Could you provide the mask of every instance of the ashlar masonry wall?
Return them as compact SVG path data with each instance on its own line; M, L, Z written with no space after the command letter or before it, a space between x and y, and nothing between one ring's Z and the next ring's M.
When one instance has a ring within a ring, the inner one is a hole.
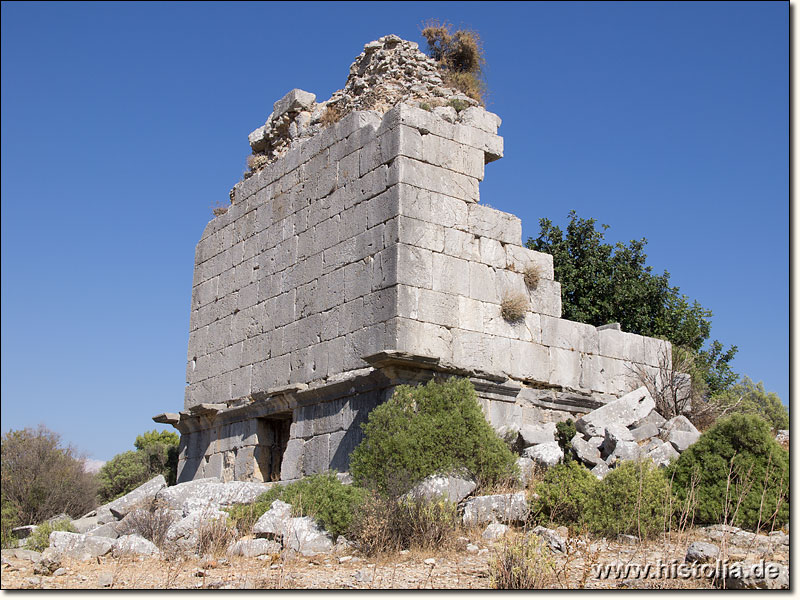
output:
M227 479L291 479L329 469L347 471L350 453L361 439L360 422L401 383L422 381L441 374L459 374L473 379L489 420L496 428L546 421L583 413L639 386L636 368L654 372L670 351L667 342L561 319L560 284L553 279L552 257L523 247L520 221L515 216L478 204L484 165L503 156L503 140L496 134L500 118L474 106L455 116L400 104L384 114L357 111L292 147L287 154L235 186L230 209L210 222L196 248L185 403L181 414L166 413L154 419L175 425L182 432L179 481L212 475ZM527 299L530 307L523 320L512 325L501 317L502 298L516 293ZM541 278L535 289L527 289L522 272L534 264Z

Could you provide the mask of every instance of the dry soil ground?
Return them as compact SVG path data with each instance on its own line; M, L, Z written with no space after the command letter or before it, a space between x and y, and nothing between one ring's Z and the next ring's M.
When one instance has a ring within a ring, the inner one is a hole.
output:
M35 575L31 561L13 558L2 569L2 588L7 589L94 589L108 587L115 589L384 589L450 589L491 588L490 564L503 547L503 541L490 544L478 539L474 541L481 549L480 554L463 550L439 551L410 551L373 557L325 555L311 558L279 556L259 558L187 558L170 560L127 556L118 558L105 557L85 562L62 560L66 573L58 576ZM604 579L598 578L591 566L597 564L668 564L672 561L682 562L689 541L706 538L699 530L686 535L644 543L594 540L589 545L573 538L566 553L548 553L539 570L538 586L562 588L711 588L711 581L702 577L685 579L666 576L645 579L622 575ZM766 558L788 564L788 554L777 553ZM739 552L730 558L756 560L761 557Z

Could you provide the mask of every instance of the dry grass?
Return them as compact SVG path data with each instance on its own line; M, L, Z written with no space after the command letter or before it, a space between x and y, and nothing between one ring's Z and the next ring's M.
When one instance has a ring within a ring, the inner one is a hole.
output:
M490 584L493 589L544 589L557 587L556 565L545 543L538 536L529 534L522 534L509 537L504 544L497 552L496 556L490 564Z
M482 104L485 104L484 97L486 93L486 87L483 81L477 75L470 73L450 72L446 72L443 77L443 82L449 87L453 88L462 92L466 95Z
M212 212L215 217L221 216L227 212L231 205L226 205L219 203L215 204L217 205L212 206Z
M341 120L344 116L344 111L334 105L327 105L320 119L321 124L326 127L334 124Z
M501 314L504 319L510 323L516 323L523 320L529 307L527 298L520 294L510 294L503 297L501 304Z
M361 507L352 524L350 537L354 537L359 550L367 556L381 555L407 549L445 549L453 547L460 524L458 512L455 504L444 501L434 501L388 498L376 494Z
M125 518L124 534L133 533L137 534L152 542L160 549L166 549L166 535L169 528L175 521L176 517L167 506L158 501L154 500L133 510Z
M485 64L484 52L479 34L475 31L467 29L454 30L453 25L434 20L425 23L421 33L427 42L429 54L439 65L442 71L445 84L461 91L471 98L483 104L486 91L486 87L482 77L482 71Z
M226 518L219 518L209 521L203 521L197 532L197 553L202 556L209 555L216 557L224 555L231 543L238 539L238 532L234 526L230 524Z
M268 163L269 159L266 155L262 154L252 154L247 157L247 166L251 172L255 172L259 170L264 167Z
M540 270L538 266L534 264L528 264L523 271L523 275L525 284L528 289L533 290L537 288L541 278Z

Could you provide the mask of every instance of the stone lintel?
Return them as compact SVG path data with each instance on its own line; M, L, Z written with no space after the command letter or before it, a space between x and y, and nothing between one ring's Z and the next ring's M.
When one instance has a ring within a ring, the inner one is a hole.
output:
M161 413L151 418L153 421L157 423L167 424L175 426L179 423L181 416L177 413Z

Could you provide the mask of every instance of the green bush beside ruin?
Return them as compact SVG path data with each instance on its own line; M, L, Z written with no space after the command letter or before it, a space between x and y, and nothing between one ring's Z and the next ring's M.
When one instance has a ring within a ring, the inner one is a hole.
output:
M451 378L445 381L432 380L421 386L398 386L391 399L371 411L367 422L362 425L365 437L351 456L350 471L355 481L362 486L390 495L401 495L427 476L439 473L464 472L484 488L504 480L511 480L516 474L515 456L488 423L478 402L474 388L468 379Z
M676 493L682 501L693 493L696 498L695 522L699 524L725 523L749 529L768 526L780 527L789 521L789 455L772 437L769 425L762 419L754 415L734 414L719 420L692 445L687 449L670 469Z

